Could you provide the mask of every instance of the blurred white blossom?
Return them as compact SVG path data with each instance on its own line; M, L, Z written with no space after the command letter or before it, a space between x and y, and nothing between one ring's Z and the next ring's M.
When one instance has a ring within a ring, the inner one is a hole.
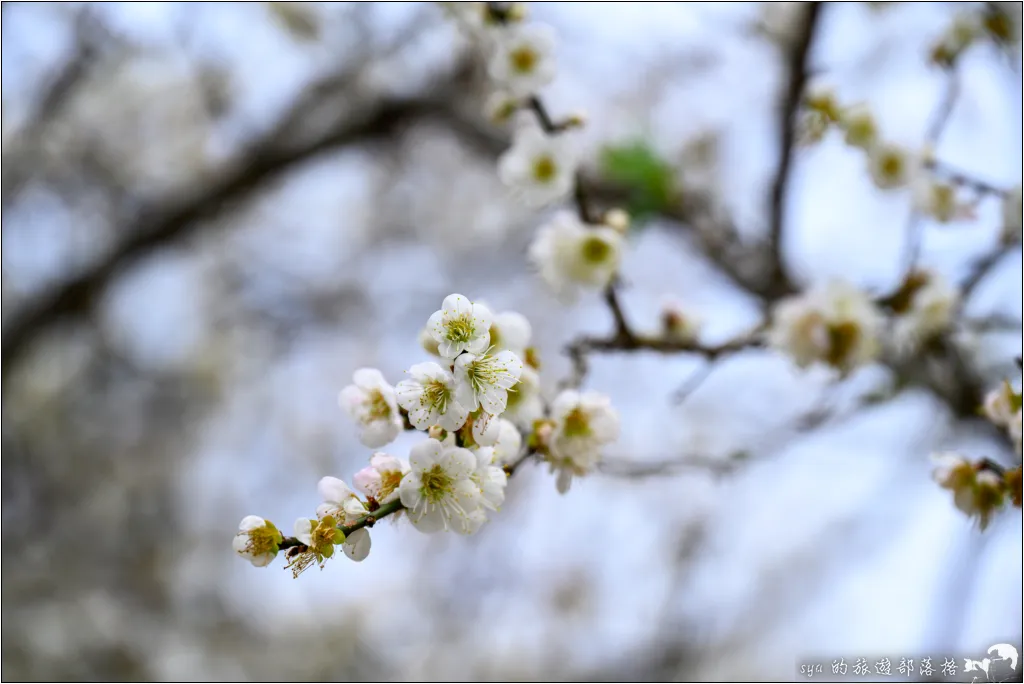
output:
M356 371L353 376L354 384L346 387L339 393L339 404L360 427L360 441L369 448L379 448L393 441L403 430L403 421L399 412L394 388L387 383L383 375L378 369L363 368Z
M583 224L574 213L562 210L539 230L529 250L529 259L538 270L541 277L557 296L567 302L574 302L582 288L599 289L608 285L616 274L620 263L623 238L616 230L606 226L590 226Z
M569 134L548 135L535 124L520 126L517 131L511 147L498 160L498 173L501 180L524 203L533 207L542 207L565 197L569 194L573 186L577 163L577 158L574 143Z

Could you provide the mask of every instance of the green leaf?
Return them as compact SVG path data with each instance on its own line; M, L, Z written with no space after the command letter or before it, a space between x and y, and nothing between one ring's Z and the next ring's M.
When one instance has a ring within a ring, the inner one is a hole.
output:
M600 160L602 172L607 179L624 187L628 196L628 210L635 218L643 218L665 210L678 199L675 187L675 174L670 164L661 157L653 147L643 140L635 140L624 144L607 146L602 150Z

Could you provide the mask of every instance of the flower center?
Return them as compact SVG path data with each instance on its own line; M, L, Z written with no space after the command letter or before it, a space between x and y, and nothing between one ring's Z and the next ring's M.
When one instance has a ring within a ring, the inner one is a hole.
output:
M462 314L462 315L449 319L446 325L446 335L448 340L455 343L463 343L467 342L473 337L475 330L472 318L469 314Z
M600 264L605 262L609 257L613 248L607 242L596 236L589 236L580 244L580 253L584 261L590 264Z
M423 400L427 407L437 411L442 414L446 413L448 403L451 398L451 391L446 384L440 381L432 381L425 385L423 391Z
M364 402L367 410L368 416L371 420L389 419L391 414L391 409L387 401L380 390L375 389L369 392Z
M884 175L890 177L897 177L902 174L903 162L900 155L891 153L886 155L883 159L881 166Z
M515 72L522 75L533 72L539 59L539 55L530 46L522 46L517 48L509 53L509 62Z
M248 542L246 549L252 554L256 556L277 552L281 536L278 530L271 525L265 525L248 532Z
M591 430L589 422L589 415L579 407L575 407L565 416L563 426L563 432L565 436L569 438L584 437L590 434Z
M838 367L849 355L859 341L861 334L859 326L852 322L828 326L829 344L829 351L826 359L829 364Z
M339 535L343 540L343 533L336 527L337 522L333 515L327 515L322 518L312 533L312 548L316 551L324 555L330 555L326 550L333 549L333 545L337 543Z
M439 464L435 464L428 470L424 471L421 475L421 494L429 501L435 503L443 499L451 492L453 480L442 468Z
M553 158L549 155L542 155L534 160L533 167L533 176L538 182L545 183L552 181L557 173L558 168Z
M395 470L390 471L385 471L381 473L381 482L380 489L378 493L380 499L385 498L399 487L402 479L402 472Z
M467 379L474 390L478 392L484 391L488 387L496 384L501 376L506 372L505 368L493 357L487 356L481 356L466 366Z

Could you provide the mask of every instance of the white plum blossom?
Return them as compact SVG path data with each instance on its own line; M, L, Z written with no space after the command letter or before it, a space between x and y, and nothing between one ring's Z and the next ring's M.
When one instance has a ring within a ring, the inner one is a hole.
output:
M868 167L869 173L876 187L883 190L895 189L908 185L916 174L916 165L915 160L909 151L902 147L891 143L877 143L868 150Z
M446 447L436 440L428 439L410 449L410 471L404 476L399 489L401 502L407 509L409 519L418 530L425 533L432 533L443 530L465 531L472 528L471 516L482 506L480 490L471 478L476 469L476 458L469 450L458 447Z
M873 114L868 106L863 103L845 108L840 111L838 124L844 133L844 140L849 145L867 150L871 150L877 142L878 136L878 128Z
M529 429L535 420L541 419L544 412L544 404L540 389L540 379L538 373L530 366L524 365L517 384L509 390L505 410L502 416L525 429Z
M337 478L328 476L321 479L317 490L324 502L317 507L317 515L320 520L328 519L339 520L345 524L351 524L366 516L369 512L365 505L348 486L345 482ZM371 542L369 533L364 527L347 534L342 545L342 550L349 558L358 562L364 560L369 553Z
M418 340L422 348L430 355L440 357L438 341L434 338L429 328L425 326L420 332L418 336Z
M356 562L360 562L364 560L368 557L371 547L371 538L369 532L366 528L360 528L349 533L346 537L342 545L342 550L348 558Z
M513 352L505 350L494 355L465 353L456 358L454 363L455 385L455 398L460 405L472 411L480 407L490 415L500 415L505 409L509 390L516 385L523 370L523 363Z
M398 497L398 488L405 473L409 471L409 464L403 460L385 453L377 452L370 457L370 465L357 472L353 477L353 483L365 496L371 497L380 504L388 503Z
M365 515L367 511L364 504L344 481L330 476L324 476L318 483L318 491L323 502L317 507L317 516L322 519L327 516L331 516L347 524L351 523Z
M573 476L580 476L589 472L600 460L602 447L618 439L620 427L618 413L613 409L609 398L596 392L579 392L575 390L565 390L556 397L551 408L552 427L547 443L547 459L553 470L558 470L557 487L559 492L564 493L569 489Z
M1024 211L1024 200L1022 200L1022 186L1019 184L1010 191L1003 201L1003 241L1009 244L1020 243L1024 234L1024 219L1022 215Z
M498 163L498 173L501 180L508 187L525 203L534 207L542 207L568 195L573 186L577 163L574 141L567 134L547 135L537 125L521 126L516 133L511 148L504 153Z
M518 456L522 447L522 436L519 430L513 423L508 420L503 418L498 419L499 427L498 436L492 447L495 460L495 464L508 464L515 460Z
M439 425L446 430L455 431L462 427L470 411L458 402L455 396L456 388L453 374L434 362L424 362L413 366L408 372L410 378L400 381L396 389L398 403L408 411L409 420L417 429L426 430L435 425Z
M353 376L354 384L346 387L339 393L339 406L361 426L360 440L362 444L370 448L379 448L393 441L403 431L403 421L399 412L394 388L387 383L383 375L378 369L363 368L356 371Z
M344 533L338 528L336 518L330 515L326 515L317 519L301 518L296 520L293 532L298 541L307 547L305 551L292 558L288 566L293 569L293 573L296 577L315 562L322 567L325 560L334 556L334 546L343 543L346 539Z
M498 439L500 432L500 419L496 416L487 412L481 408L470 415L470 420L472 423L472 438L476 445L481 446L492 446Z
M1003 381L1000 386L988 393L985 398L983 406L984 415L995 425L1001 427L1009 427L1014 419L1015 414L1019 412L1021 402L1019 396L1008 381Z
M933 478L940 486L953 492L955 507L970 517L976 517L984 530L990 521L992 514L1002 506L1004 498L1004 486L1001 477L990 470L979 467L957 454L948 452L933 455L934 469Z
M498 511L505 500L505 491L508 477L496 456L493 447L480 447L475 450L476 466L470 478L479 488L481 496L481 505L489 510Z
M497 41L488 65L489 75L506 91L514 97L526 97L534 94L553 80L556 72L554 57L555 33L551 27L540 23L514 25L496 34Z
M547 285L565 302L574 302L582 288L599 289L608 285L617 273L621 256L623 238L620 233L607 226L588 226L583 224L574 213L563 211L556 214L549 223L540 228L529 250L529 258Z
M952 323L959 299L957 291L939 273L918 271L910 276L897 296L897 306L894 306L895 319L893 325L893 335L896 345L903 350L912 350L924 341L947 329Z
M496 352L507 350L521 356L529 345L532 334L532 327L527 318L518 312L511 311L494 314L489 332L491 349Z
M799 367L806 367L815 362L823 362L844 374L875 359L880 351L880 337L884 320L879 310L866 294L847 283L840 281L831 281L825 285L799 295L785 299L774 308L772 325L768 333L768 344L787 353Z
M283 539L282 534L272 523L260 517L253 515L248 515L242 519L232 544L234 551L239 555L249 561L256 567L264 567L274 560L279 550L279 545Z
M959 199L956 186L950 182L940 181L923 175L914 181L913 190L914 205L917 210L940 223L946 223L971 217L971 207Z
M451 294L443 299L442 308L431 315L426 326L430 334L438 344L438 354L445 359L454 359L465 350L477 354L486 351L490 345L489 330L492 324L492 314L486 306L472 302L461 294Z

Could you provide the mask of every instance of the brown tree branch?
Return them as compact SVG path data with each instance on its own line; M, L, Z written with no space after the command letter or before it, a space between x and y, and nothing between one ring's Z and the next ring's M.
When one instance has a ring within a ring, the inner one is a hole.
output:
M280 142L291 133L293 115L289 112L289 125L277 127L215 175L210 183L141 210L129 224L119 231L129 237L96 265L38 297L13 315L4 327L2 353L2 368L6 371L41 331L57 320L85 315L92 309L99 297L122 270L153 249L182 239L198 231L202 221L216 216L229 205L246 199L293 168L320 155L348 145L392 138L405 126L443 110L444 93L435 88L431 97L383 100L301 142L286 145Z
M782 250L782 240L786 217L785 205L795 148L799 108L809 73L809 62L810 50L820 22L822 2L810 2L804 11L801 24L791 47L787 63L788 80L779 123L779 131L781 146L778 163L771 187L768 245L769 260L764 291L770 299L776 299L793 291L794 287L786 270Z

